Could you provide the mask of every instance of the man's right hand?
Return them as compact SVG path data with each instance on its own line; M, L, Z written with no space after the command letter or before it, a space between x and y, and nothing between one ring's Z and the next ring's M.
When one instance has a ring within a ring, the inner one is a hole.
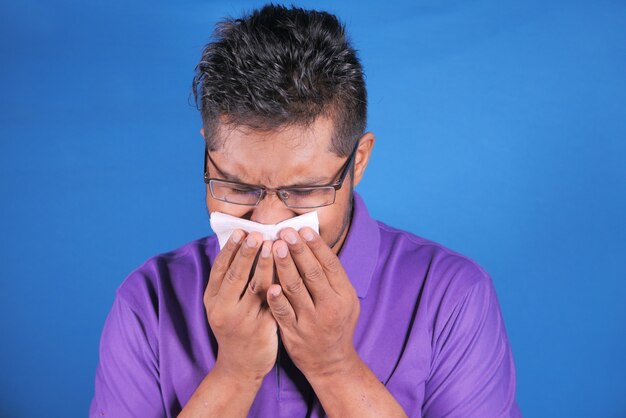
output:
M236 230L221 251L215 258L204 295L204 303L209 324L218 342L218 353L215 369L225 374L239 379L260 384L263 378L274 366L278 347L277 324L266 304L266 293L272 283L273 271L273 258L271 250L271 241L263 242L261 234L254 232L247 235L242 231ZM248 282L251 270L260 247L261 249L252 279Z
M215 417L246 417L264 378L275 364L278 347L277 325L266 304L266 295L273 278L273 257L271 251L271 242L262 242L261 234L255 233L247 235L242 231L236 230L214 261L204 295L204 303L208 321L218 343L218 354L215 366L202 381L181 412L178 418ZM248 285L249 274L254 266L254 274ZM261 251L255 268L254 262L261 246Z

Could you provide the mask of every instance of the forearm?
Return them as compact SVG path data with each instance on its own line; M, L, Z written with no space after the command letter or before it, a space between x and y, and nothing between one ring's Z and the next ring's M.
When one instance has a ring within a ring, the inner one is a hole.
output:
M405 412L395 399L364 362L356 354L351 366L342 371L325 376L310 377L309 380L327 415L333 417L406 417Z
M201 418L224 417L232 418L239 417L246 417L260 387L262 379L245 379L230 375L216 367L205 377L179 415L178 418Z

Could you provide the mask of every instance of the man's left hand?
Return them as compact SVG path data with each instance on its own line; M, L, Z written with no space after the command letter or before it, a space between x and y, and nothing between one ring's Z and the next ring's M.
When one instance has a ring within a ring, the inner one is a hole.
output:
M268 289L268 301L271 311L279 326L284 345L294 363L309 380L328 377L338 373L346 372L357 363L359 359L353 344L353 335L359 313L359 301L356 294L339 259L321 237L310 228L302 228L299 233L290 227L280 232L281 239L274 242L272 249L280 286L275 284Z

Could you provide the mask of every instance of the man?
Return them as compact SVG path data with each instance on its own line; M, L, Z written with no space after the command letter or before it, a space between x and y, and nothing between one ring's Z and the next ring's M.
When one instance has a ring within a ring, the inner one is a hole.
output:
M314 228L284 228L276 241L264 240L260 233L236 229L221 250L215 236L199 239L171 252L153 257L131 274L119 288L103 332L91 416L138 417L296 417L343 416L368 417L494 417L521 416L515 400L515 376L513 360L491 279L477 263L440 245L377 222L369 216L363 200L352 190L362 179L374 145L374 135L366 131L366 92L361 65L338 20L328 13L269 5L240 19L220 23L213 42L204 49L193 84L201 108L205 145L206 204L212 218L221 213L269 226L314 211L319 219L319 235Z

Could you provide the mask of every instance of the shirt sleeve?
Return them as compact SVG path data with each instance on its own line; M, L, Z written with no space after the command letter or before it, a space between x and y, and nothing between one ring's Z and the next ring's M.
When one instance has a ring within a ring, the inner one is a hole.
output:
M516 380L513 358L494 288L490 277L481 275L464 292L450 292L453 296L447 295L441 305L448 303L449 308L442 306L435 320L433 340L433 354L431 372L426 384L425 401L422 411L425 418L450 417L472 418L522 417L515 398Z
M150 327L118 292L105 323L100 342L99 359L95 381L95 394L92 400L89 413L91 418L112 417L120 418L131 417L166 417L161 394L159 381L158 358L150 332Z

